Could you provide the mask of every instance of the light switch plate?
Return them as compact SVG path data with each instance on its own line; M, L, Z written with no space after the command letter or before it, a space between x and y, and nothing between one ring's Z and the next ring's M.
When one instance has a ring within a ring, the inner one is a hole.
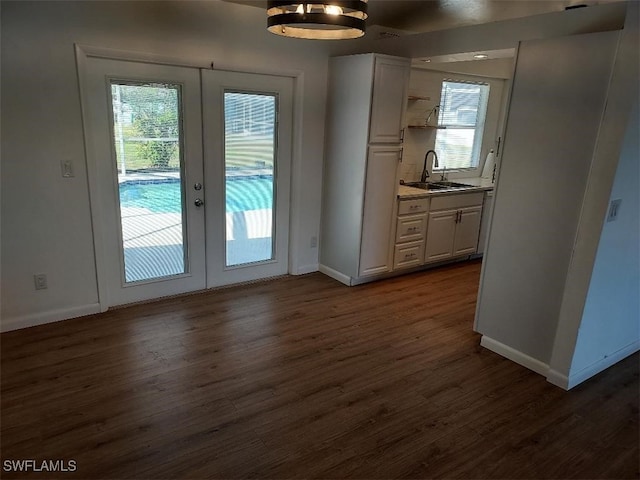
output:
M616 199L611 201L610 206L607 217L607 222L615 221L617 219L619 212L621 204L622 199Z

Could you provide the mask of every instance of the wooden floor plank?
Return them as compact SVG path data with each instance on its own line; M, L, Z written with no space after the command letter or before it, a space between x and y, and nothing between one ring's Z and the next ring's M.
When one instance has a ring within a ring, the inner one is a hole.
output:
M104 313L2 334L1 421L2 459L76 460L78 470L55 475L3 472L2 478L571 478L639 478L638 355L634 355L567 393L553 386L542 377L479 346L480 336L472 331L481 263L467 262L350 288L318 273L187 295L113 310Z

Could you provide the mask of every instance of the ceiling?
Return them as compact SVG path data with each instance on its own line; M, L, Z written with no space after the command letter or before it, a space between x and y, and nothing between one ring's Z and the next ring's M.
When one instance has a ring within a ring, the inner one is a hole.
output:
M510 48L508 49L493 50L489 51L485 50L442 55L414 59L415 64L420 65L420 62L428 62L428 64L441 63L462 62L478 60L512 58L515 54L515 48ZM483 57L477 57L477 55L483 55Z
M402 34L420 33L523 17L563 10L567 7L578 5L590 5L617 2L622 0L369 0L368 5L369 17L367 21L367 27L378 26L384 29L389 29L390 33ZM222 0L228 2L253 6L259 8L266 9L267 0Z

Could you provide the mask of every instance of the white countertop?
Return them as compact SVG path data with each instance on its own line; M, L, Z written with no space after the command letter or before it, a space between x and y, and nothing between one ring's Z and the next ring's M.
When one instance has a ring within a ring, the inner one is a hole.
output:
M444 189L432 190L424 190L419 188L411 187L404 185L399 185L398 194L398 198L403 198L420 197L438 195L444 195L469 192L493 190L494 186L491 179L487 179L478 177L472 177L468 178L457 178L450 180L456 182L473 186L469 188Z

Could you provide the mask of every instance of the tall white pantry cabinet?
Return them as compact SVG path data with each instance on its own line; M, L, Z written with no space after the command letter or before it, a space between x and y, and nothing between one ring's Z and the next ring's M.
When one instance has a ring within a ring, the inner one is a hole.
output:
M363 54L331 58L330 62L326 129L327 135L325 159L320 252L320 271L348 285L353 285L366 281L369 277L389 272L393 264L393 236L400 162L402 158L403 118L407 95L410 71L410 59L376 54Z

